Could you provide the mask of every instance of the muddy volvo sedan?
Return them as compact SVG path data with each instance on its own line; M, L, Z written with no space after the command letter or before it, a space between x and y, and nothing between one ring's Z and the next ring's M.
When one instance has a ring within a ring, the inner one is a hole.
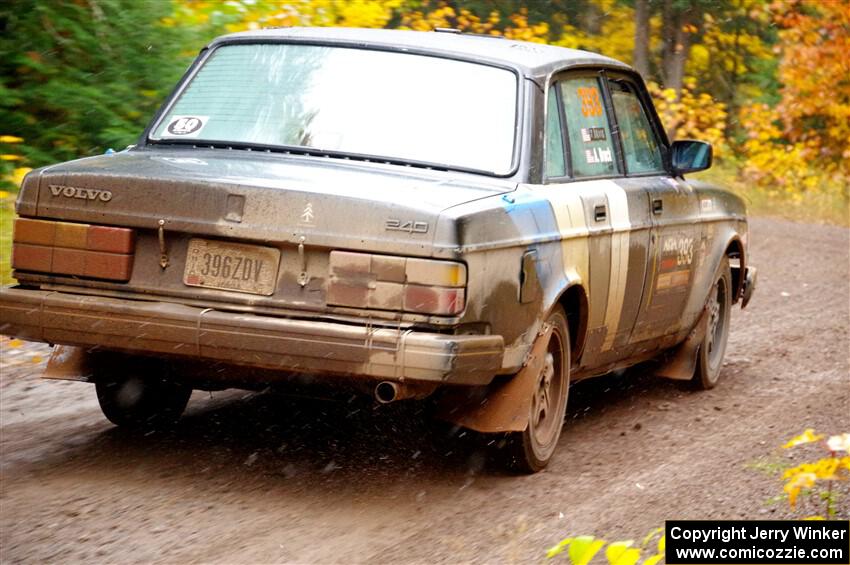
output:
M553 456L562 428L570 383L658 357L657 374L712 388L720 376L733 303L745 306L754 288L755 270L747 264L747 218L741 199L720 189L686 180L682 175L711 166L711 146L697 141L668 141L640 76L626 64L592 53L501 39L442 32L292 28L239 33L219 38L207 45L135 145L123 151L40 168L26 176L18 199L13 248L14 286L0 290L0 332L56 345L47 376L93 381L104 415L117 425L142 426L172 422L183 412L192 389L259 388L296 382L358 388L382 403L428 397L437 418L483 433L500 435L509 463L524 471L540 471Z

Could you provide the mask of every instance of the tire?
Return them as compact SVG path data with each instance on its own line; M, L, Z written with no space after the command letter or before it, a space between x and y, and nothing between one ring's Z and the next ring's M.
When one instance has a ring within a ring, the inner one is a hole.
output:
M557 306L547 318L546 323L553 326L547 351L547 359L538 377L531 405L528 425L525 431L509 433L507 437L508 466L519 473L537 473L547 466L556 450L563 426L566 411L570 374L570 341L566 315L561 307Z
M720 378L729 335L732 299L732 276L728 258L724 257L715 276L715 281L711 288L708 299L707 304L709 318L706 332L697 354L697 363L694 375L692 379L692 385L699 390L709 390L716 386Z
M192 387L168 379L162 363L152 360L124 357L115 359L97 369L95 385L97 396L102 412L109 421L120 427L136 429L162 428L172 425L177 422L184 411L192 392Z

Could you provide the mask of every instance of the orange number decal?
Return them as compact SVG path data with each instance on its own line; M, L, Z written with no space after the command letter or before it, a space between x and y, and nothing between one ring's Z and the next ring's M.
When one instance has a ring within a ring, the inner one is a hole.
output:
M577 88L577 94L581 101L582 106L581 110L584 117L596 117L602 115L602 107L597 87L583 88Z

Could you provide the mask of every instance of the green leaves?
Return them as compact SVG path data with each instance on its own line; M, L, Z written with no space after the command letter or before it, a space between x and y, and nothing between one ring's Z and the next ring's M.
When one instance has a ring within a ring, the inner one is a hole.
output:
M633 542L629 540L611 543L606 549L606 557L611 565L635 565L640 558L640 550L632 547Z
M118 149L133 143L190 61L180 50L188 43L202 44L203 40L183 28L174 29L164 26L160 20L174 10L171 2L133 2L122 0L99 0L95 2L40 2L36 0L12 0L0 8L0 20L6 23L0 39L0 121L3 125L3 134L25 138L19 149L27 166L36 166L103 152L108 146Z
M609 565L636 565L641 559L643 552L649 544L663 530L659 528L649 533L643 540L640 548L633 547L635 541L629 540L610 542L590 536L581 536L566 538L547 550L546 557L550 559L566 552L568 558L572 565L586 565L605 547L604 555ZM658 553L648 556L641 565L656 565L664 558L665 539L662 534L657 543Z
M560 541L557 545L552 547L547 550L546 557L551 558L563 552L569 545L573 540L573 538L567 538Z
M591 536L580 536L573 539L569 549L569 557L573 565L587 565L597 552L604 546L606 542L595 538Z

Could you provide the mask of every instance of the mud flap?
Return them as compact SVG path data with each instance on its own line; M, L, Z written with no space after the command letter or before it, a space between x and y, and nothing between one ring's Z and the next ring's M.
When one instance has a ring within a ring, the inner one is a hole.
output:
M663 365L654 372L656 376L677 380L690 380L694 375L696 368L698 351L707 331L709 317L708 309L704 308L703 312L694 328L682 344L673 349L667 356Z
M746 308L752 297L757 281L757 269L751 266L746 268L742 293L741 294L741 309Z
M538 335L524 366L516 375L509 379L483 388L470 389L466 387L455 387L450 389L439 399L435 417L481 433L512 432L521 432L527 428L532 398L539 374L543 367L546 351L553 328L548 323Z
M66 380L86 382L93 382L91 365L89 361L89 353L85 348L65 345L56 345L53 350L42 378L58 380Z

